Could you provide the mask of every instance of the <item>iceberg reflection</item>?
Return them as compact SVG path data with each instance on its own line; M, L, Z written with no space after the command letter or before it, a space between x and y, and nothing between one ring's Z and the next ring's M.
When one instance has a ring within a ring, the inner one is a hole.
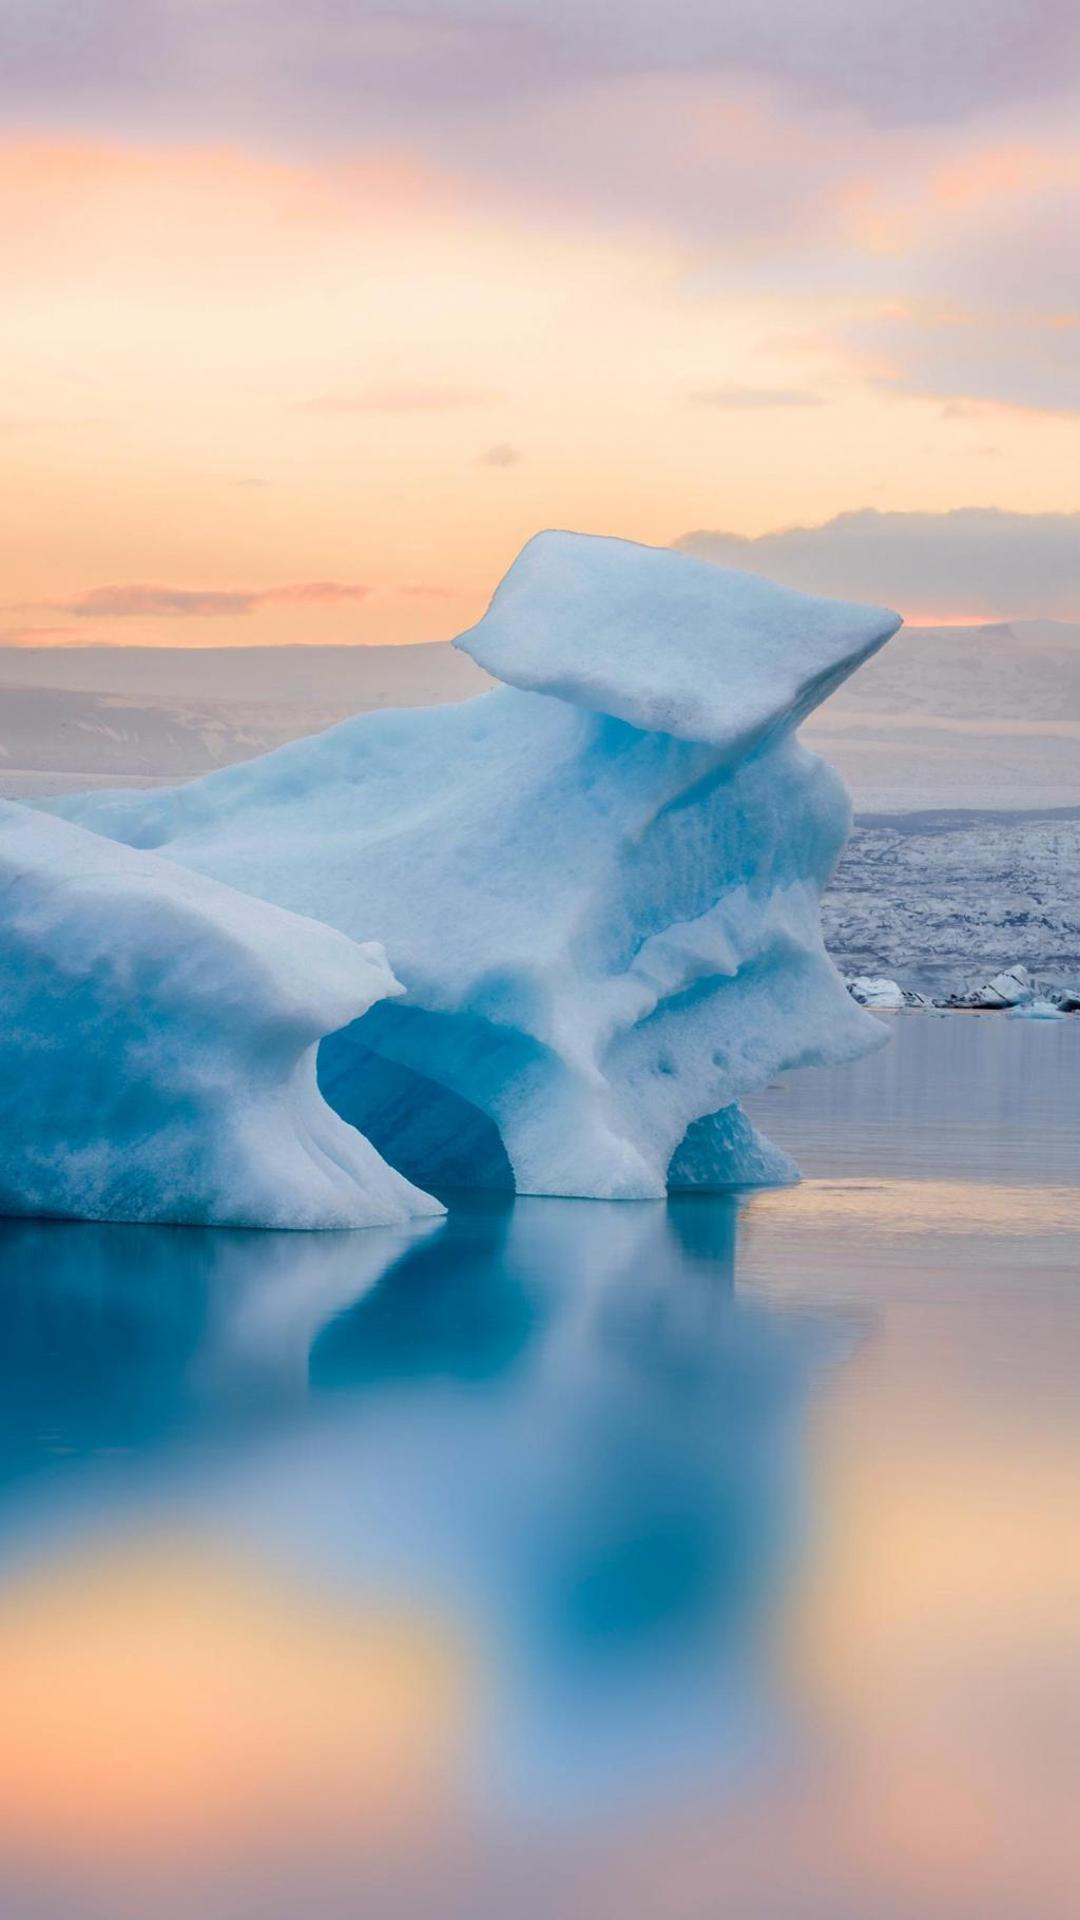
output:
M335 1574L432 1593L476 1626L495 1671L497 1774L511 1792L576 1801L585 1783L607 1789L686 1765L747 1756L772 1725L764 1678L772 1615L799 1520L799 1432L809 1381L839 1337L825 1322L773 1312L739 1297L734 1286L737 1204L732 1198L689 1196L653 1206L520 1200L456 1216L398 1263L355 1306L328 1323L311 1350L312 1391L340 1395L344 1404L290 1494L280 1484L270 1533L309 1560L328 1550Z
M257 1404L307 1397L307 1359L311 1342L330 1314L355 1301L420 1236L439 1229L439 1221L420 1221L401 1229L316 1234L0 1219L0 1485L58 1459L120 1450L138 1452L237 1418Z
M281 1639L288 1655L258 1667L259 1713L269 1727L298 1724L293 1694L316 1671L323 1708L303 1714L306 1844L322 1819L335 1846L349 1830L359 1737L369 1670L349 1656L352 1692L337 1711L328 1663L313 1664L327 1609L347 1608L367 1646L397 1620L454 1651L456 1720L433 1802L465 1831L511 1838L556 1819L564 1830L706 1773L756 1767L785 1731L770 1679L770 1642L799 1525L800 1427L810 1380L838 1340L836 1326L741 1299L735 1287L736 1201L711 1195L636 1205L490 1198L407 1230L314 1236L10 1222L0 1232L8 1283L0 1296L0 1378L7 1541L18 1536L19 1489L32 1481L35 1532L20 1556L18 1623L53 1606L72 1697L101 1686L128 1698L125 1646L141 1648L138 1707L118 1724L155 1725L155 1636L144 1610L162 1610L162 1714L177 1699L185 1614L214 1616L191 1635L233 1679L191 1724L226 1751L243 1746L229 1715L250 1710L252 1650L277 1636L274 1593L301 1624ZM286 1852L291 1838L279 1804L290 1766L265 1752L237 1794L236 1845L249 1844L261 1779ZM39 1624L19 1665L25 1724L62 1651ZM87 1633L105 1637L93 1685L81 1678L78 1592L91 1596ZM201 1831L189 1756L173 1819ZM212 1830L229 1835L229 1789L218 1778ZM168 1799L168 1766L155 1754L155 1810ZM108 1832L124 1832L123 1806L109 1808ZM82 1796L68 1780L52 1812Z

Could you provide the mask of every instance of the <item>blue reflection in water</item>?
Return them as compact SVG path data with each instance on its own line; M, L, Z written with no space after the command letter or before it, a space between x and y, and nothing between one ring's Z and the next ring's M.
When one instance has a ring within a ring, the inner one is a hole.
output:
M487 1676L473 1736L478 1779L529 1802L660 1779L673 1788L680 1761L750 1756L775 1723L762 1649L798 1530L801 1420L812 1374L844 1338L837 1325L740 1299L735 1287L736 1201L686 1196L655 1206L474 1198L443 1221L398 1232L298 1235L14 1222L0 1224L0 1514L9 1552L27 1554L116 1529L200 1525L318 1583L404 1605L426 1604L459 1624Z

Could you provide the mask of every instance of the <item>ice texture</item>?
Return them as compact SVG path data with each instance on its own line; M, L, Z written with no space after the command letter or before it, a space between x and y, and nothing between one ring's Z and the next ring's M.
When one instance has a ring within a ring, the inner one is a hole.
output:
M1026 966L1018 963L997 974L986 983L973 985L956 998L955 1004L977 1008L997 1010L1017 1007L1031 1002L1035 992L1033 980Z
M463 646L508 685L453 707L372 713L177 789L68 798L50 805L111 836L359 939L378 937L404 990L322 1042L318 1072L328 1099L394 1164L423 1186L511 1186L524 1193L611 1198L660 1197L671 1183L706 1187L791 1177L793 1169L737 1115L737 1099L788 1067L845 1061L885 1040L884 1028L852 1002L822 945L818 905L849 830L849 807L840 779L792 736L801 717L897 628L896 614L818 601L684 556L588 535L546 534L532 540Z
M137 852L58 819L0 801L0 1213L268 1227L335 1228L397 1223L442 1209L416 1190L326 1104L316 1085L318 1041L399 988L378 945L357 945L329 926L300 918L149 853Z
M1080 981L1080 896L1075 877L1080 868L1080 806L1064 812L1024 814L986 811L934 811L856 819L851 839L822 909L826 943L847 975L882 974L929 993L937 1004L946 1004L1021 960L1040 982L1061 994Z
M500 583L481 622L453 643L496 678L525 690L544 693L623 719L638 728L713 746L734 762L776 730L789 731L897 630L900 616L881 608L829 600L783 588L754 573L718 567L675 552L607 538L549 531L530 540Z
M898 983L888 977L874 976L858 976L848 981L848 989L854 999L861 1005L889 1011L901 1010L905 1004L904 992Z

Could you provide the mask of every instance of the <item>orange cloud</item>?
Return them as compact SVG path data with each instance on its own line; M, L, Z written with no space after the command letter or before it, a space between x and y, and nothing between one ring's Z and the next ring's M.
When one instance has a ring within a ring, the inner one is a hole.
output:
M692 392L688 397L691 405L735 411L747 411L775 408L799 408L823 405L823 396L807 389L757 387L730 383L726 385Z
M281 606L329 605L362 601L370 595L371 588L365 585L321 581L294 584L260 590L250 596L252 607Z
M487 406L498 403L505 397L498 392L487 388L403 384L372 388L353 394L330 395L299 403L298 410L309 413L327 414L438 412Z
M77 635L78 629L70 627L51 627L45 626L38 628L25 626L11 629L0 629L0 645L12 647L50 645L58 642L62 643Z
M929 197L940 206L971 208L986 202L995 205L1003 195L1034 190L1049 182L1056 182L1072 157L1057 149L1039 149L1028 146L1004 145L961 155L939 168L932 178Z
M5 597L11 621L76 619L97 645L431 641L469 623L514 553L539 526L564 524L662 542L680 527L722 525L746 533L820 521L870 496L885 510L1002 504L1028 512L1069 504L1069 448L1017 413L993 427L1002 456L992 465L919 399L931 376L907 377L911 341L877 325L895 266L858 251L838 200L854 176L871 183L868 211L914 208L953 264L966 214L932 208L926 184L958 148L925 131L881 134L871 153L853 121L833 114L794 129L761 98L742 109L702 78L611 84L610 97L514 106L514 156L551 174L542 205L509 165L497 176L417 165L403 147L277 160L232 148L33 138L0 142L0 216L5 232L4 357L18 373L20 411L50 431L0 434L0 479L8 505ZM1069 382L1066 332L1012 330L1006 382L995 359L979 391L1028 391L1032 364L1059 395ZM905 311L920 299L918 250L903 260ZM943 344L970 361L981 345L970 329ZM403 588L428 579L446 586L455 606ZM934 394L971 390L948 369L950 386L932 368ZM677 131L659 175L646 162ZM754 193L722 191L745 178L752 158ZM992 201L969 222L982 232ZM1057 256L1035 235L1034 254Z

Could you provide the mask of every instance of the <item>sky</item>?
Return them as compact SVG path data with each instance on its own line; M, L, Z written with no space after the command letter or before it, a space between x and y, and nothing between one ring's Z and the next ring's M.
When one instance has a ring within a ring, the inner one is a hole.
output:
M447 638L476 618L515 552L537 528L558 525L691 549L821 590L888 600L912 619L1080 618L1080 13L1074 0L626 0L68 0L0 0L0 219L5 293L0 313L0 643L224 645L281 641L403 642Z

